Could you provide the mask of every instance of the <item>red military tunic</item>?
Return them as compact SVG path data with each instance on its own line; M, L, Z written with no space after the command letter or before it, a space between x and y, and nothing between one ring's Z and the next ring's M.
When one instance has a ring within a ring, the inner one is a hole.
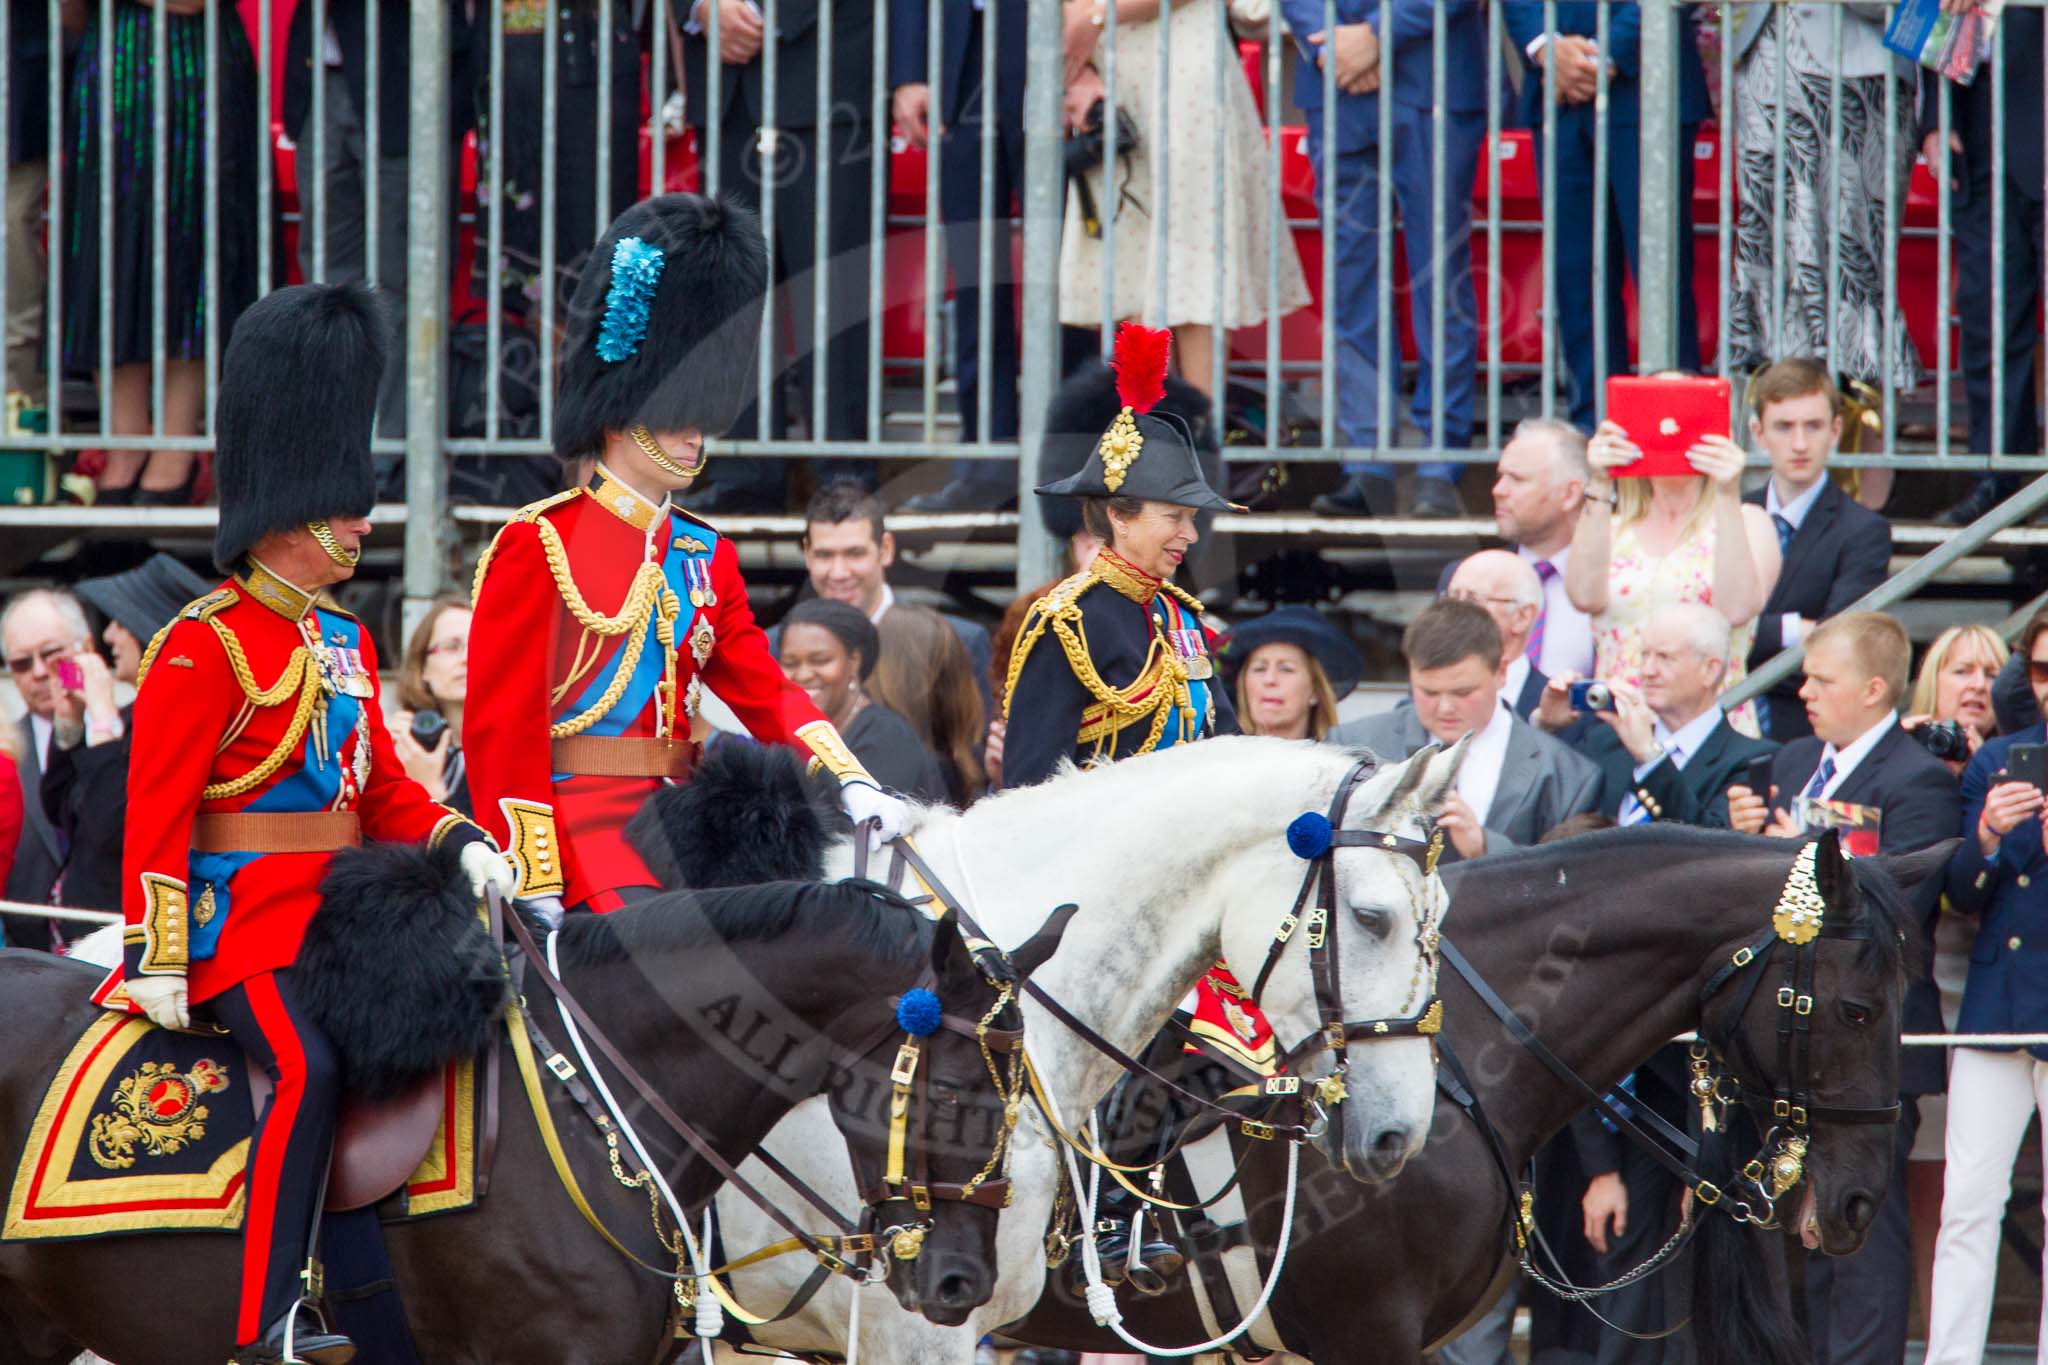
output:
M662 781L685 775L691 755L690 728L703 686L715 691L756 738L800 747L842 778L859 770L833 726L782 672L753 616L732 544L704 523L620 484L600 465L591 484L526 507L500 531L478 570L469 654L471 690L465 713L465 757L476 816L515 860L523 896L560 895L566 903L613 909L610 892L657 882L623 837L623 828Z
M352 811L363 837L398 842L483 837L470 821L433 801L406 775L394 752L379 707L374 644L356 619L257 566L188 606L152 643L144 660L133 715L123 867L124 962L100 989L102 1003L134 1008L116 988L126 974L185 974L194 1004L293 961L319 902L318 889L333 851L263 853L224 847L210 835L206 817L234 814L288 816ZM238 827L215 822L213 832L248 834L248 822ZM311 830L313 822L282 820L272 828Z

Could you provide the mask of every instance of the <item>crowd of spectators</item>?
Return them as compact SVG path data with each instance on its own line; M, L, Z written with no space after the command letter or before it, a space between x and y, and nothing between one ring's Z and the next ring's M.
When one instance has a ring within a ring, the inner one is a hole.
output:
M1314 504L1325 514L1459 515L1463 450L1477 427L1478 313L1471 258L1472 194L1490 103L1508 126L1549 129L1531 145L1555 183L1555 335L1570 425L1593 435L1601 376L1627 370L1628 286L1640 266L1640 7L1629 3L1391 5L1339 0L1330 33L1319 2L1280 0L1288 79L1269 90L1244 80L1234 43L1266 41L1263 3L1069 0L1062 6L1067 185L1058 313L1074 329L1126 318L1173 328L1177 374L1245 421L1280 421L1278 397L1230 393L1215 328L1247 328L1310 303L1304 261L1263 193L1262 99L1301 126L1333 270L1334 441L1361 449L1420 441L1447 454L1400 483L1394 463L1356 460ZM502 352L450 363L459 423L471 423L484 368L501 370L501 430L538 435L534 360L550 276L557 323L601 222L643 192L643 136L693 134L696 161L718 163L722 190L768 215L779 336L766 413L743 412L733 436L860 443L869 438L871 161L894 137L934 155L954 317L943 334L962 441L1017 438L1019 353L1011 233L1022 179L1023 8L941 0L936 43L925 0L831 6L783 0L771 31L752 0L566 0L554 7L505 2L495 44L493 0L466 0L451 11L450 131L476 140L476 239L460 294L504 307ZM411 8L398 0L334 6L316 35L309 3L289 7L279 71L281 126L296 146L296 222L260 223L255 159L188 153L260 141L253 3L222 7L218 61L202 63L209 0L64 5L31 6L8 36L7 388L41 399L47 367L103 385L105 445L74 462L100 502L187 502L204 489L203 462L189 451L124 446L120 437L201 435L206 352L261 289L297 273L376 282L395 303L407 281ZM1681 10L1675 158L1711 117L1743 148L1723 348L1739 376L1787 355L1819 354L1865 413L1927 373L1884 277L1915 155L1949 167L1958 270L1954 301L1971 451L2036 452L2042 15L2022 7L2003 17L2001 67L1963 86L1885 49L1878 17L1783 5L1745 11L1730 34L1736 79L1718 94L1702 62L1700 22ZM1616 517L1610 555L1744 600L1757 585L1724 554L1710 576L1686 566L1713 542L1728 481L1709 471L1702 524L1676 487ZM805 487L777 459L729 458L691 496L708 513L779 510ZM910 498L912 512L990 509L1015 498L1008 462L962 458L943 487ZM1416 353L1412 384L1381 372L1381 310L1401 299ZM1679 370L1701 365L1690 251L1675 251ZM1393 139L1389 192L1405 236L1394 279L1380 280L1382 122ZM397 347L379 411L384 435L403 434L404 394ZM2006 192L1992 194L1992 89L2004 100ZM53 179L64 188L46 259L36 214ZM821 473L876 482L876 465L835 451ZM1966 520L2011 485L1991 476L1951 512ZM1886 471L1869 471L1851 491L1874 508L1889 495ZM1497 91L1485 76L1495 26L1511 70ZM170 56L158 91L149 59L162 13ZM62 278L60 315L42 317L50 269ZM651 109L654 56L676 98ZM993 226L995 277L981 280L981 233ZM278 230L270 280L259 279L263 231ZM1790 607L1753 619L1759 651ZM2003 348L2005 384L1993 395L1991 354ZM1690 239L1691 195L1680 195L1678 233ZM1595 238L1605 233L1609 265L1593 270ZM543 61L549 8L559 37ZM879 27L890 61L871 65ZM481 232L498 222L495 259Z

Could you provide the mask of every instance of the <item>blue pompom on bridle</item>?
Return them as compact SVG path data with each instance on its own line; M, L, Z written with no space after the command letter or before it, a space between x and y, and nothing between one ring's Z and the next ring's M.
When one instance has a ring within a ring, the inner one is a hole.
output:
M1321 856L1331 848L1333 833L1331 823L1326 815L1311 811L1297 817L1287 826L1286 835L1289 848L1297 856L1305 860L1311 860Z
M651 304L665 264L664 252L638 237L625 237L616 243L611 258L611 280L595 349L600 359L608 363L623 361L636 354L647 331Z
M896 1010L896 1021L907 1034L920 1038L929 1036L941 1027L943 1016L941 1002L935 994L922 988L913 988L902 995Z

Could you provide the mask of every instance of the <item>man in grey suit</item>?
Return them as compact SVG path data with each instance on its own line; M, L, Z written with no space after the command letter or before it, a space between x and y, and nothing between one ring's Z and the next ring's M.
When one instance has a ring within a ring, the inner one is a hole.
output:
M1453 791L1438 822L1457 856L1465 858L1535 843L1545 832L1569 817L1597 809L1602 778L1595 764L1522 720L1502 700L1505 672L1500 631L1485 607L1448 597L1423 608L1403 634L1403 653L1409 668L1410 698L1392 711L1341 725L1329 737L1334 742L1367 747L1386 759L1404 759L1430 741L1448 745L1471 733L1473 737Z
M24 797L24 818L5 892L6 899L47 905L64 866L63 838L50 824L40 798L42 772L54 737L54 715L60 692L55 663L90 647L90 629L78 600L66 592L34 588L15 597L0 614L0 650L28 712L19 725L19 771ZM39 928L25 928L14 938L18 946L47 947Z

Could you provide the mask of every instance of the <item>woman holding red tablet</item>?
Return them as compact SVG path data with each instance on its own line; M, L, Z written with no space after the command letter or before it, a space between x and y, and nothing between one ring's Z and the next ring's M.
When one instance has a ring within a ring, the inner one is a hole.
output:
M1645 452L1629 432L1612 419L1602 422L1587 446L1592 475L1565 569L1566 589L1573 604L1593 618L1596 676L1639 686L1642 626L1661 608L1691 601L1713 606L1729 620L1732 632L1727 682L1741 678L1756 620L1780 572L1780 549L1774 528L1763 508L1742 504L1740 482L1746 454L1727 434L1701 433L1683 453L1692 474L1615 475L1645 458ZM1730 722L1746 734L1758 734L1753 707L1747 703L1730 714Z

